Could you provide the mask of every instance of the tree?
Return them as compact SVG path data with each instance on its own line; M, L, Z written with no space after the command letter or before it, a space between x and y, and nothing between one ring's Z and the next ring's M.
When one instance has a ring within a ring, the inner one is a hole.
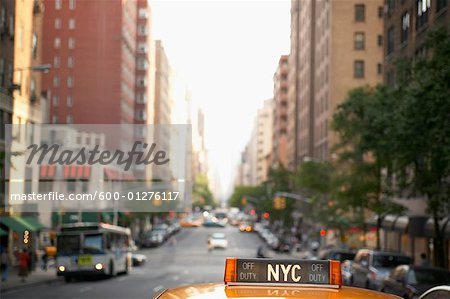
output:
M193 199L193 205L196 206L202 207L208 205L214 207L217 205L217 204L209 188L208 181L207 177L203 175L198 175L195 180L193 187L192 195Z
M392 151L393 133L392 125L396 111L391 108L392 100L391 91L385 87L379 86L375 88L367 87L360 87L350 91L347 99L337 109L333 118L333 129L338 133L339 141L335 149L340 167L338 199L346 206L352 206L354 210L359 211L359 222L362 222L364 229L364 210L368 209L377 215L376 233L377 248L380 248L380 232L382 219L388 214L400 214L404 209L400 205L391 201L392 191L388 182L390 178L383 175L384 170L391 170L393 157Z
M435 265L446 267L445 251L443 233L439 223L442 219L450 214L450 82L450 37L443 27L430 32L425 45L430 55L418 58L407 73L409 79L406 85L397 88L401 93L397 119L398 127L394 149L396 154L395 167L403 189L415 191L411 195L421 195L427 198L428 212L433 216L435 233L434 244Z

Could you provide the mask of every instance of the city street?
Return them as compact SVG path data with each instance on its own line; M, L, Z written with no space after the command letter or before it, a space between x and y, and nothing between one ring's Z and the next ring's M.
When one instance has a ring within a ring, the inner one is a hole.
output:
M123 275L110 279L95 279L76 281L67 284L61 279L57 282L49 285L45 284L21 289L15 289L1 294L1 298L43 298L47 299L54 298L150 298L164 289L174 287L179 285L206 282L219 282L223 280L224 262L226 257L234 256L239 257L255 257L257 248L262 242L256 233L240 233L237 227L228 226L224 228L186 228L176 235L176 244L172 245L168 242L159 248L139 250L147 256L147 263L142 266L133 268L129 275ZM206 244L208 234L215 232L224 232L228 239L228 250L217 249L209 252Z

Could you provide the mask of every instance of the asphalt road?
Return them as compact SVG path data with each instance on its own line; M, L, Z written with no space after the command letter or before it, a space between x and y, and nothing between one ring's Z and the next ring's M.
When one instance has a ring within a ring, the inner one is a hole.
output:
M147 263L142 266L133 268L128 275L123 275L112 278L83 280L66 283L61 279L52 284L32 286L21 289L14 289L2 294L2 299L13 298L24 298L28 299L41 298L45 299L58 298L84 298L151 298L164 289L186 284L209 282L219 282L223 281L225 257L255 257L257 248L262 242L256 233L240 233L237 227L228 226L224 228L185 228L176 235L176 244L172 245L167 243L159 248L140 250L140 253L147 255ZM218 249L208 252L206 242L209 233L222 232L226 233L228 240L228 249Z

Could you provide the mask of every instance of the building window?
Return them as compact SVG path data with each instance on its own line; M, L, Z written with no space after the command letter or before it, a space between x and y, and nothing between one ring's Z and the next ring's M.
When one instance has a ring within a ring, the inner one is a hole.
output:
M59 56L55 56L53 60L53 67L55 68L59 68L60 64L60 60Z
M57 124L58 122L58 116L54 114L53 116L52 114L52 122L53 124Z
M68 95L67 98L67 107L73 107L73 97L70 95Z
M142 24L138 26L138 35L142 36L146 36L147 34L147 29L146 25L142 25Z
M73 116L71 115L67 115L66 118L66 123L69 124L73 124Z
M53 86L55 87L59 87L60 83L59 77L58 76L54 76L53 81Z
M31 97L35 97L37 96L36 93L36 82L34 77L31 77L30 80L30 95Z
M388 55L392 53L393 53L394 49L394 41L395 43L394 36L394 27L392 26L388 29L387 36L387 49L386 47L387 52L386 54Z
M146 85L146 81L145 77L141 77L143 76L137 78L137 83L138 87L145 87Z
M74 49L75 47L75 39L71 37L68 39L68 48L70 49Z
M355 7L355 21L358 22L364 22L365 20L365 5L363 4L356 4Z
M146 114L144 110L138 110L136 113L136 119L140 121L145 121L146 119Z
M379 8L378 6L378 16L379 18L383 18L384 13L384 9L381 5Z
M402 15L401 20L401 43L403 43L407 41L408 40L410 24L410 15L407 11L406 13Z
M73 56L69 56L68 59L67 64L69 68L72 68L74 65L74 58Z
M444 9L447 5L447 0L437 0L436 8L436 12L439 12Z
M55 0L55 8L56 10L60 10L62 7L62 0Z
M365 33L361 32L356 32L354 35L354 49L357 50L363 50L365 47Z
M138 70L146 70L147 68L147 62L145 58L139 58L137 62L137 66Z
M395 1L397 0L387 0L387 8L390 13L394 8L395 6Z
M71 18L70 20L69 18L68 26L70 30L71 28L71 30L75 29L75 19Z
M61 44L61 39L59 37L55 37L54 40L54 47L57 49L59 49Z
M70 10L74 10L75 8L75 2L77 1L73 0L69 0L69 8Z
M74 83L74 81L73 77L69 76L67 79L67 87L69 87L69 88L73 87Z
M382 74L383 70L382 69L382 65L383 64L379 63L377 65L377 74L380 74L378 75Z
M142 93L138 93L136 96L136 103L141 104L147 103L146 102L147 98L146 94Z
M145 43L139 43L138 46L138 51L141 53L147 53L147 44Z
M430 1L432 0L417 0L417 12L416 25L416 29L418 29L428 22L428 14L430 6Z
M148 18L148 14L147 9L143 8L140 8L139 11L139 18L146 18L144 19Z
M38 45L38 39L37 34L33 32L32 37L32 55L33 59L36 59L37 55Z
M354 60L354 77L357 78L364 78L364 71L365 73L364 66L364 61L360 60L356 60L355 62Z
M378 35L377 38L377 43L379 47L380 45L380 48L383 44L383 36L382 35Z
M59 105L59 96L55 95L53 97L53 107L58 107Z
M60 18L56 18L54 22L54 25L55 29L60 29L61 27L61 20Z

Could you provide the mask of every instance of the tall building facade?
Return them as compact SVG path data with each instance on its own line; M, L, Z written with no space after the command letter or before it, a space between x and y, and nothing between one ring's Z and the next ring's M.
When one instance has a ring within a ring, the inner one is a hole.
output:
M50 122L56 124L74 123L95 124L105 124L134 123L135 113L135 85L141 84L136 79L136 58L137 2L132 0L116 1L108 1L44 0L45 6L44 29L44 60L52 63L52 69L42 82L50 100Z
M264 101L264 106L260 109L258 109L256 121L256 184L260 184L266 181L267 179L268 172L272 163L272 149L273 127L273 99L269 99Z
M280 58L278 66L273 78L274 82L273 116L272 152L272 165L286 167L288 166L287 153L287 141L288 113L288 72L289 74L288 59L289 56L284 55Z
M289 127L294 133L293 140L289 146L289 162L290 168L295 168L299 162L307 158L330 159L331 150L337 141L337 137L330 129L333 114L339 104L344 101L349 90L358 86L369 85L373 86L382 81L383 23L383 0L370 1L348 0L327 1L323 0L292 1L291 30L291 62L289 102L296 107L290 107L290 115L295 116Z
M161 41L157 40L155 43L155 89L154 112L154 124L163 126L158 126L158 130L155 132L154 139L157 145L159 145L165 149L170 149L170 145L171 139L169 127L167 125L171 124L172 120L173 99L172 96L172 70L171 68L163 46ZM153 177L156 179L168 179L170 172L169 168L167 167L158 166L153 168Z
M395 84L395 63L401 59L411 59L417 56L423 55L427 55L424 45L426 34L430 28L441 26L446 28L450 31L449 1L405 0L407 1L387 1L385 8L385 23L384 27L385 45L384 62L385 66L384 71L384 82L391 85Z
M3 26L2 50L6 49L3 65L7 65L7 71L3 80L3 86L8 88L5 98L7 101L1 105L9 105L12 95L12 120L7 120L10 116L9 112L4 112L5 120L14 125L11 133L14 137L9 144L5 144L11 152L23 152L28 144L35 141L38 137L39 133L35 125L43 122L44 116L43 107L46 107L45 97L42 93L41 80L47 76L42 73L48 70L48 67L43 68L42 49L42 37L43 5L42 1L13 1L12 3L7 1L1 10L6 12L3 21L9 19ZM39 167L27 165L24 157L18 156L14 162L14 167L9 168L9 178L14 178L9 183L7 193L25 193L36 192L38 188L37 180L39 175ZM16 213L21 211L21 204L10 208L10 212ZM11 40L14 44L11 49ZM10 41L7 41L9 35Z

